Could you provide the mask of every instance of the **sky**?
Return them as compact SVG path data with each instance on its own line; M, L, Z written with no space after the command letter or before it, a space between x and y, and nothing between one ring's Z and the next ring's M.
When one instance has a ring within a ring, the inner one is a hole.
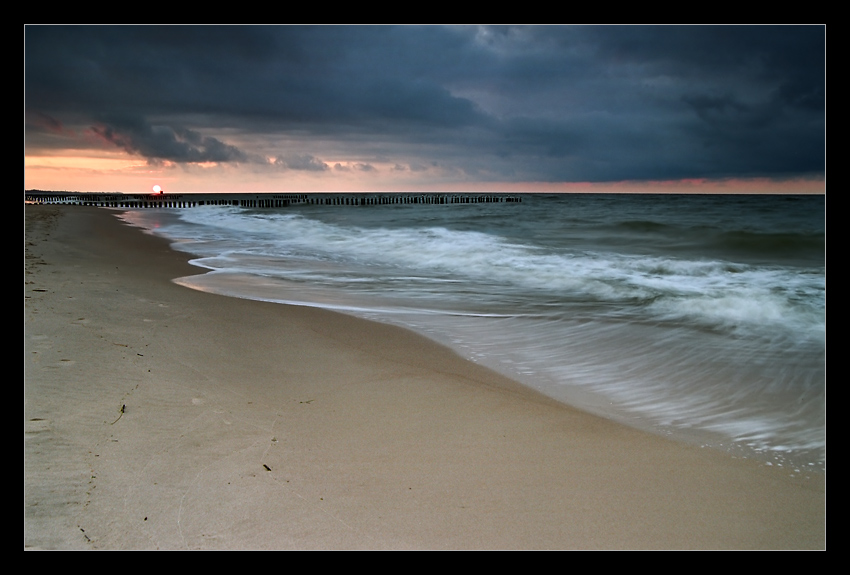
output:
M24 31L25 189L146 193L159 184L165 192L492 191L592 192L597 191L743 192L825 193L825 26L157 26L84 26L26 25Z

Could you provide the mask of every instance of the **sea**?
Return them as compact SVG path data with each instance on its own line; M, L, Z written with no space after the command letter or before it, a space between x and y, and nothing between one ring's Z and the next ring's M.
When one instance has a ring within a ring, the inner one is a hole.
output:
M792 475L826 468L825 381L825 195L522 194L521 201L459 204L299 205L277 208L210 206L129 210L121 215L123 220L169 239L206 273L174 280L187 288L283 304L320 307L409 328L456 350L459 354L565 403L634 427L788 469Z

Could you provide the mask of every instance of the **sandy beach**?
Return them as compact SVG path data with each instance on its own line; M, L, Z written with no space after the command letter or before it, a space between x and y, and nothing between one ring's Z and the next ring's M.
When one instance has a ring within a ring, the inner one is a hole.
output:
M24 409L24 549L170 550L717 549L825 549L825 477L815 472L799 473L638 431L553 401L408 330L326 311L225 297L179 287L171 279L202 272L165 241L123 224L107 208L25 206Z

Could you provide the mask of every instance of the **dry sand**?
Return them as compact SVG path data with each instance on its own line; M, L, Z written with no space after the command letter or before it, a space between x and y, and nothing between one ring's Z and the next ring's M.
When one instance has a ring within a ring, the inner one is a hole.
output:
M822 474L801 474L640 432L552 401L409 331L322 310L249 301L190 290L169 280L199 272L165 241L120 223L109 210L74 206L26 206L25 213L24 549L341 549L823 549L825 545L825 482Z

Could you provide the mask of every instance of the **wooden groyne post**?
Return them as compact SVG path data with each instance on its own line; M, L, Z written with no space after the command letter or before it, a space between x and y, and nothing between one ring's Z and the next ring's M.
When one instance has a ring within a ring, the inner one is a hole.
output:
M57 192L30 190L25 192L25 203L83 205L101 207L126 208L188 208L200 206L235 206L249 208L279 208L302 205L368 206L385 205L451 205L489 203L517 203L522 201L522 196L517 194L482 193L478 194L442 193L303 193L235 193L181 194L164 192L147 194L102 193L90 192Z

